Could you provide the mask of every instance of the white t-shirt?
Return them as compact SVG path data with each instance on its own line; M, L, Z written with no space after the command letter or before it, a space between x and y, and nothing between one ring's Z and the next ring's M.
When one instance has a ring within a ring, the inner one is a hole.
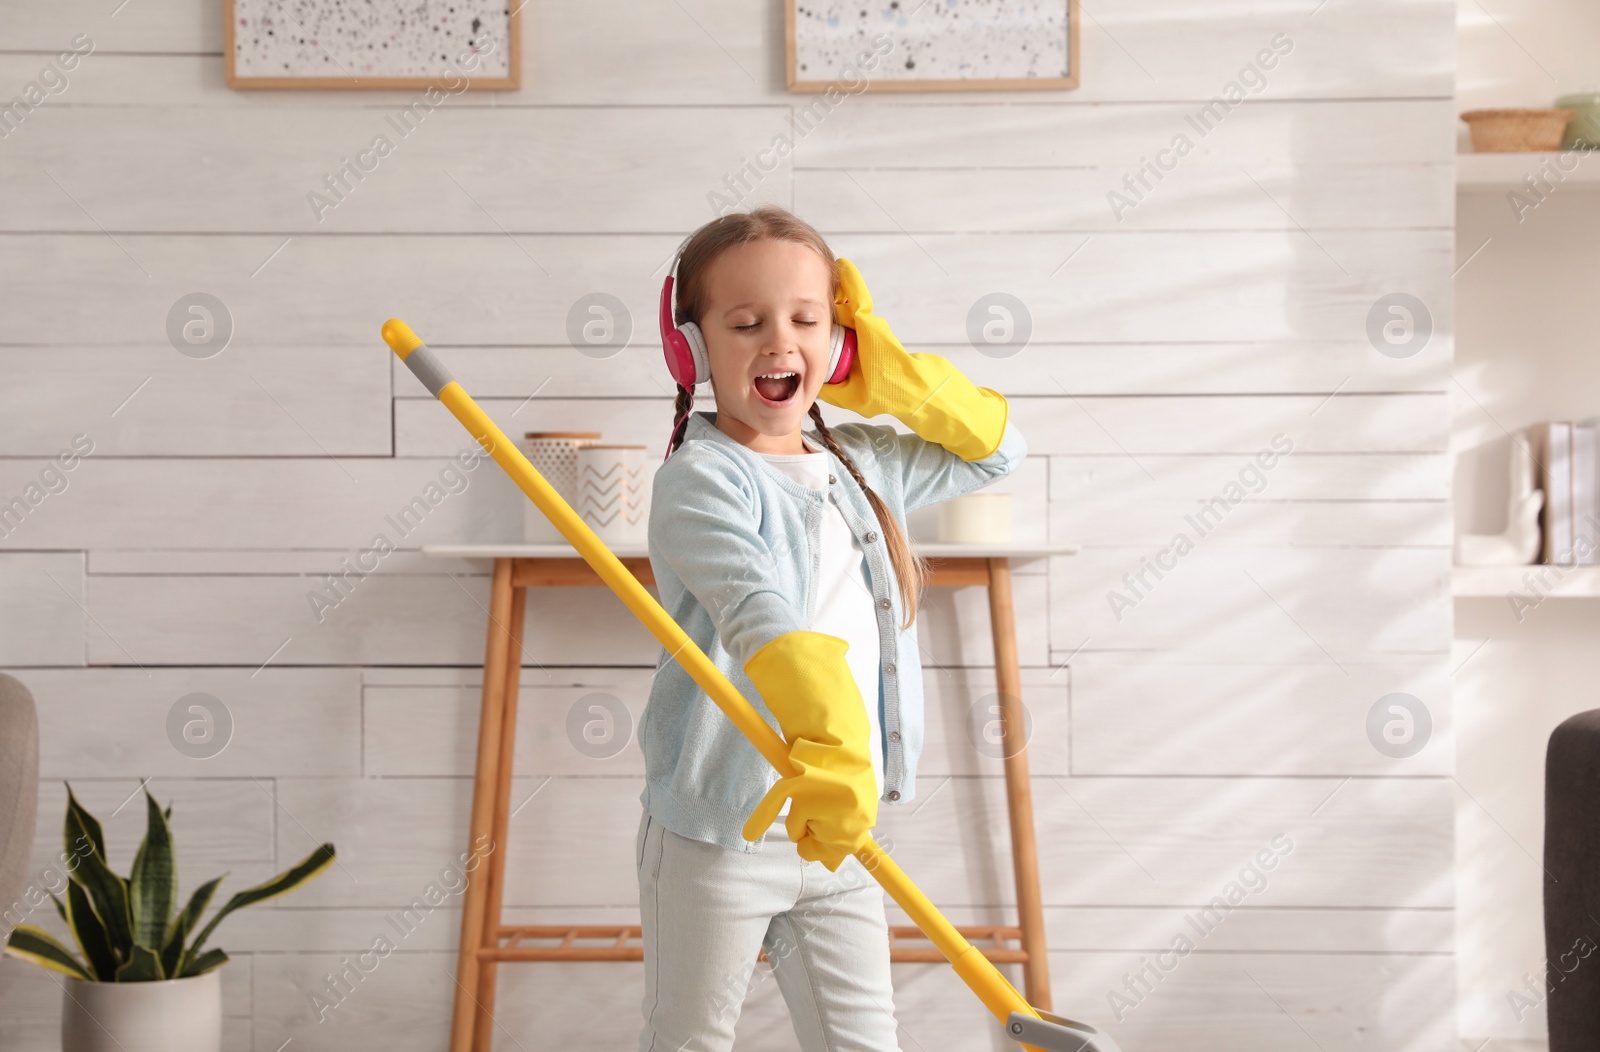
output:
M846 660L865 704L870 729L869 748L877 789L881 796L883 783L882 734L879 710L879 640L873 600L867 578L864 553L832 496L837 487L828 485L831 462L826 452L784 455L760 454L773 468L805 487L829 494L821 524L821 560L815 587L815 612L811 630L840 638L848 644ZM791 801L785 801L774 829L780 831Z

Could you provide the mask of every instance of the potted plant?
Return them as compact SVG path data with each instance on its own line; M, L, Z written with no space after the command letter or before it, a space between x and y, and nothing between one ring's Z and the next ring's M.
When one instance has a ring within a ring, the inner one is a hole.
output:
M146 789L147 829L126 879L109 868L101 826L76 800L69 783L65 827L66 858L72 859L65 900L51 896L78 946L78 955L39 927L22 923L12 931L5 952L68 976L63 999L62 1045L64 1052L220 1052L222 1011L218 970L230 958L220 948L204 948L216 925L232 911L292 891L324 870L335 858L334 844L324 842L301 862L266 882L234 894L201 928L200 920L225 874L199 886L178 910L178 879L168 809L163 810Z

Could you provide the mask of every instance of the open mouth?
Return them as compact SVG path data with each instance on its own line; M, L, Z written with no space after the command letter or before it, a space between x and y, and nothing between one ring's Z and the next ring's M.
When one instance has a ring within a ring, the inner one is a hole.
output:
M762 400L771 405L781 405L792 399L799 390L800 380L798 373L791 372L775 372L755 377L753 384L755 391Z

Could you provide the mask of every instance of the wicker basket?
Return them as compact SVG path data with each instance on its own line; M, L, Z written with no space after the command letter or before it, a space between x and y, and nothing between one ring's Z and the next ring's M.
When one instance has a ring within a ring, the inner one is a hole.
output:
M1460 118L1469 124L1474 152L1528 152L1553 151L1559 149L1566 126L1576 115L1572 109L1522 109L1476 110L1462 113Z

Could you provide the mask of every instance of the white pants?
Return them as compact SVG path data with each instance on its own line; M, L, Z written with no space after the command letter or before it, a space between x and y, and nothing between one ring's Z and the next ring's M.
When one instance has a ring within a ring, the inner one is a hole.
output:
M677 835L645 812L636 839L645 975L640 1052L726 1052L732 1048L735 1027L761 947L765 949L803 1052L899 1052L893 1011L884 892L854 857L847 858L836 871L800 858L780 819L768 830L761 853L741 852Z

